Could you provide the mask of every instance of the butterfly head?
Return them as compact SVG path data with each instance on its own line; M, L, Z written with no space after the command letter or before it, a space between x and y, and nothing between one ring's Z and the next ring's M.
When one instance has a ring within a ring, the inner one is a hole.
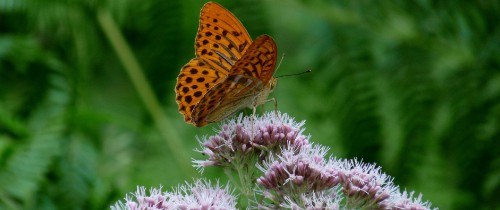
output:
M276 87L277 83L278 82L276 78L271 78L269 81L269 88L271 91Z

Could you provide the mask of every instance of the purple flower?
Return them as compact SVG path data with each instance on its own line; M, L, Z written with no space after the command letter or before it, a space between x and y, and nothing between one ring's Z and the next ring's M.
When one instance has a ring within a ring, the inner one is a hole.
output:
M295 123L294 119L285 114L273 112L269 112L257 117L251 116L243 116L242 114L227 121L222 124L216 135L199 139L204 149L198 151L208 156L208 160L194 160L195 167L202 168L208 166L226 166L235 163L239 163L257 158L263 160L269 151L277 151L281 146L292 145L290 146L300 147L309 145L308 137L302 135L304 122ZM253 165L255 163L248 163Z
M209 181L201 180L197 180L193 185L189 184L180 186L172 192L161 192L161 186L159 189L151 188L149 195L146 195L144 187L138 187L137 192L125 198L126 203L119 202L110 208L113 210L141 210L145 209L150 210L190 209L236 209L236 199L227 185L224 189L217 183L213 188ZM135 197L135 200L131 197Z
M406 194L400 195L398 189L393 183L393 179L381 171L380 167L373 164L368 164L355 160L339 160L332 158L324 158L329 148L316 145L298 148L291 146L282 149L280 154L272 156L257 167L265 174L257 179L257 183L264 188L262 195L271 202L264 205L259 203L259 208L266 206L272 208L278 206L293 209L338 209L339 203L343 203L345 208L352 209L362 208L369 209L415 209L428 208L427 203L421 203L419 198L415 200L407 198Z
M257 183L269 191L275 192L267 195L277 196L277 198L269 198L276 200L281 200L286 197L293 201L299 201L301 195L309 193L318 192L331 189L339 183L337 172L333 160L325 160L325 155L329 149L315 144L311 147L303 147L299 148L291 146L287 148L283 148L280 154L275 157L271 157L260 166L257 167L265 174L257 179Z
M285 197L285 201L279 206L286 209L299 210L305 209L312 210L336 210L340 209L340 203L342 199L337 189L339 188L333 188L335 189L319 192L305 193L300 196L300 200L298 203L289 197Z
M125 210L123 209L134 210L144 209L153 210L168 209L172 209L172 205L168 200L167 202L168 197L166 194L161 192L161 185L159 189L151 188L148 196L145 191L146 191L144 187L138 187L136 192L126 196L125 203L119 202L113 206L111 206L111 209L116 210ZM133 197L136 197L134 202Z
M364 207L370 207L374 208L379 207L380 203L389 198L391 194L398 189L393 185L392 178L384 173L381 172L381 168L375 165L358 162L355 158L354 160L345 160L340 162L340 166L339 177L345 197L349 206L355 208L363 206Z
M414 198L414 192L409 193L405 190L402 194L399 190L392 193L389 199L388 199L381 203L384 209L393 210L407 209L408 210L436 210L439 208L431 208L431 204L427 201L423 202L421 193L418 197Z

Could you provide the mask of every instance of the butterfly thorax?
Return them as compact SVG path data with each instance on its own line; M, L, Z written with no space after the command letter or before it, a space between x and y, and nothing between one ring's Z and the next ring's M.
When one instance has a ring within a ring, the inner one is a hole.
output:
M248 106L251 108L266 103L268 99L267 99L269 95L277 85L277 79L273 78L272 77L266 86L265 86L261 92L257 95L256 96L254 100L253 106Z

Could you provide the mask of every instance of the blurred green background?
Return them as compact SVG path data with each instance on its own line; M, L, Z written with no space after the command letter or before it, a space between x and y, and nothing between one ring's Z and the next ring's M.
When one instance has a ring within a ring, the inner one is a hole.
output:
M262 34L270 34L277 43L280 55L285 55L276 75L301 72L311 68L313 72L303 76L281 78L273 94L277 98L279 110L306 122L306 133L311 134L311 141L330 146L332 155L342 158L359 158L366 162L379 164L402 188L423 193L423 199L442 209L500 209L500 2L496 0L458 1L373 1L228 0L219 2L236 15L254 38ZM139 186L168 188L200 176L191 166L190 158L204 158L192 150L198 147L196 136L211 135L216 125L197 128L184 122L175 102L174 86L181 67L194 56L194 41L201 7L207 1L73 0L0 0L0 209L105 209ZM209 169L202 175L213 179L224 176L220 169ZM140 75L129 75L126 70L138 70L145 74L147 83L140 83ZM138 91L147 91L149 85L155 94L139 96Z

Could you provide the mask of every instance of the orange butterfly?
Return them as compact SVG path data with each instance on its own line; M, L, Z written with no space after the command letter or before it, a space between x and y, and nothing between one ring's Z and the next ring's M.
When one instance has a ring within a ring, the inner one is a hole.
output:
M273 77L277 56L277 48L273 39L267 35L261 35L253 42L243 25L231 12L214 2L207 2L201 10L199 27L195 42L196 57L192 59L183 67L177 79L176 92L176 101L179 107L179 111L184 115L185 121L199 127L224 119L228 116L246 107L254 108L259 105L265 103L268 96L278 81Z

